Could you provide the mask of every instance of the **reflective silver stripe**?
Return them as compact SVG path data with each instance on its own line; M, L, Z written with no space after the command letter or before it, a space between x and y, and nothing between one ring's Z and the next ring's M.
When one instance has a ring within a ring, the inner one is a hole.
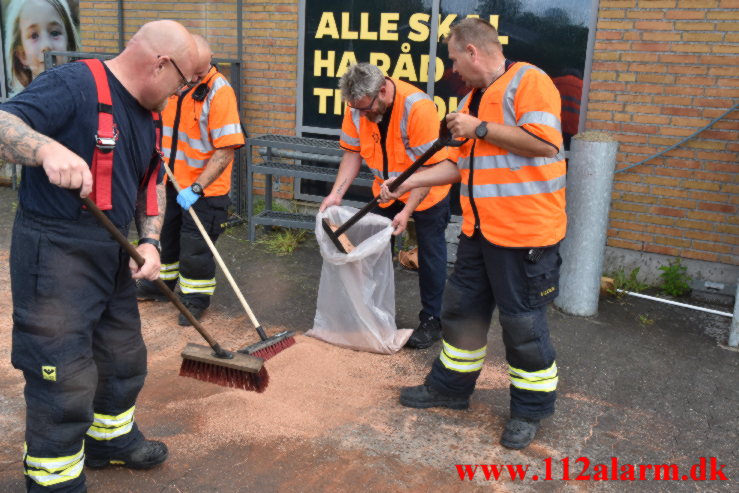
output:
M458 105L458 109L464 108L465 105L468 99L470 98L471 92L469 92L459 101Z
M214 278L207 280L197 280L185 278L180 275L179 281L181 292L187 294L197 293L211 295L213 294L216 286L216 279Z
M372 168L370 168L370 169L374 176L384 182L384 180L385 180L383 176L382 171ZM388 172L388 178L396 177L400 176L403 172Z
M360 142L359 138L350 137L349 135L342 131L341 134L340 139L350 146L358 147L360 146Z
M452 359L447 356L443 351L438 358L447 369L463 373L478 371L482 368L484 359L480 359L475 361L464 362L460 362Z
M229 135L234 135L241 134L242 130L239 124L228 124L216 129L211 129L211 138L214 140Z
M552 392L556 390L558 382L558 378L556 377L550 380L542 382L530 382L514 378L511 378L511 384L515 387L522 389L535 391L548 392Z
M412 153L408 153L409 157L413 155L412 159L415 161L417 158L424 154L427 150L431 148L435 141L435 138L434 140L418 146L410 148L411 152Z
M408 124L413 105L417 102L426 99L430 100L430 97L426 94L422 92L416 92L406 97L404 103L403 112L401 116L400 126L401 138L408 156L413 162L418 156L413 154L408 133Z
M509 375L511 380L511 384L515 387L527 390L547 392L551 392L555 391L558 383L558 375L556 361L550 367L542 370L530 372L515 368L509 365Z
M538 70L543 73L540 69L531 65L523 65L518 69L509 82L503 94L503 102L504 124L512 126L517 126L517 119L514 105L516 93L524 74L531 69Z
M352 108L353 109L350 109L352 121L357 131L358 136L360 133L360 126L361 112L357 110Z
M471 160L469 156L465 156L467 157L459 157L457 163L458 170L459 169L469 169L470 167L470 162Z
M27 443L24 443L24 460L26 465L52 473L62 469L66 468L80 460L84 457L84 443L83 445L78 453L68 456L53 458L39 458L31 456L27 454Z
M561 122L559 117L549 112L537 111L532 111L524 114L519 118L517 123L519 126L527 123L536 124L541 124L546 125L555 129L561 132Z
M475 360L486 357L487 345L481 348L476 350L470 351L457 348L448 343L447 341L443 340L443 351L453 358L460 360L460 359Z
M563 161L564 157L559 153L553 157L526 157L510 153L505 155L478 156L474 156L475 170L504 169L509 169L516 171L525 166L539 167ZM457 165L461 169L467 169L469 166L469 158L460 158ZM463 165L459 164L464 160Z
M182 150L178 149L175 161L184 161L188 166L196 168L201 168L207 163L209 159L202 159L202 160L189 157ZM172 161L170 154L170 149L167 148L163 149L163 153L170 163L170 166L172 166Z
M214 149L208 140L206 140L204 145L203 140L190 138L185 132L178 132L178 142L184 142L191 148L200 152L206 153L210 152ZM173 137L173 131L172 127L163 127L163 136ZM163 148L163 152L166 157L169 157L170 148ZM178 159L185 159L180 157L181 150L178 148Z
M96 413L94 413L93 425L98 426L111 427L120 426L133 420L133 415L135 410L135 406L126 411L116 416L105 415Z
M110 440L126 434L131 431L133 424L133 420L127 424L127 425L111 429L94 426L94 425L89 428L87 432L87 435L97 440Z
M87 435L99 441L108 440L119 437L126 434L130 432L133 426L133 422L131 422L126 425L118 428L110 429L93 426L90 427L87 432Z
M165 280L174 280L178 278L179 272L179 261L173 263L167 264L162 264L160 270L160 279Z
M227 80L218 73L212 80L208 94L203 104L200 115L199 124L200 134L199 147L191 145L192 148L204 153L211 153L214 149L211 142L208 130L208 120L211 104L216 94L221 88L230 86ZM202 167L207 160L198 166L193 163L188 162L188 165L198 168Z
M132 408L116 416L94 413L93 422L87 432L87 435L97 440L110 440L130 432L133 426L135 405Z
M513 376L532 381L539 381L548 379L557 376L558 371L557 366L555 361L550 367L546 369L533 372L529 372L519 369L513 367L509 365L509 373Z
M496 184L480 185L474 185L474 196L476 199L481 198L506 197L552 193L564 188L566 183L566 178L564 175L551 180L517 183ZM461 195L469 197L468 185L461 183L460 192Z
M84 462L81 458L78 462L56 473L46 473L48 472L32 469L25 469L25 474L36 483L42 486L50 486L75 479L80 476L84 466Z

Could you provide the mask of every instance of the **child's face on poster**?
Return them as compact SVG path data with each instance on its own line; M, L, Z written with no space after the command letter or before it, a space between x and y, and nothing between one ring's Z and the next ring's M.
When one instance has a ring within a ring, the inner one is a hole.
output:
M19 53L19 58L24 65L28 66L34 78L44 71L44 51L66 51L68 35L65 29L63 21L54 7L45 0L27 0L19 17L19 28L23 53Z

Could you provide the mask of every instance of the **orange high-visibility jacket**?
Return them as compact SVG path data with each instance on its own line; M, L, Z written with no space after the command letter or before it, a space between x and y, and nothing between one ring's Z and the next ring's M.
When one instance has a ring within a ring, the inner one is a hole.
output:
M435 104L428 95L411 84L395 79L390 79L395 85L395 96L391 115L385 114L385 118L390 117L385 149L382 148L378 125L363 116L357 110L347 107L344 116L340 141L340 145L343 149L354 152L359 152L374 175L373 190L374 195L379 195L381 185L386 179L398 176L429 148L439 138L439 119ZM429 193L417 207L418 211L426 210L447 197L450 185L431 187ZM425 165L435 164L448 158L448 148L444 148L429 159ZM383 151L387 153L387 170L384 170ZM400 201L407 202L410 192L400 197ZM380 206L387 207L393 203L389 202Z
M196 181L217 149L231 147L240 148L245 142L240 123L235 93L225 77L218 72L215 67L211 68L201 84L207 84L209 91L203 101L196 101L191 97L195 89L188 92L182 104L178 133L177 156L172 160L170 154L172 143L173 129L178 99L177 95L171 97L165 109L162 113L163 129L162 151L173 170L176 180L181 188L186 188ZM221 174L204 190L206 196L216 196L225 195L230 191L233 160Z
M551 144L561 151L554 157L526 157L515 154L480 139L471 140L459 148L451 148L450 157L457 162L461 176L460 200L463 212L462 233L471 237L477 227L489 242L503 247L538 247L556 244L564 237L566 226L565 201L565 182L566 168L562 148L562 137L560 127L560 96L550 78L541 69L526 63L516 62L483 93L477 117L484 121L518 126L528 133ZM469 114L469 104L475 89L460 102L460 112Z
M578 129L581 105L581 101L583 80L573 75L565 75L552 79L561 96L562 104L561 117L562 127L562 131L567 134L574 135L578 133Z

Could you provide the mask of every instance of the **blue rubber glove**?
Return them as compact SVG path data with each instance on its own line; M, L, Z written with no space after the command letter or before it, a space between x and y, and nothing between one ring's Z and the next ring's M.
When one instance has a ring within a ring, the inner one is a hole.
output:
M178 204L185 210L189 210L189 208L201 197L195 193L188 187L183 189L178 193L177 200Z

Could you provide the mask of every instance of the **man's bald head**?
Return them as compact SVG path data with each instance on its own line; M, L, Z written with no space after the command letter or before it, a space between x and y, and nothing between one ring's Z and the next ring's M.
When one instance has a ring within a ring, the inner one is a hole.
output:
M193 38L197 47L198 55L196 66L196 75L201 78L205 77L209 70L210 70L213 54L208 42L202 35L194 34Z
M106 63L114 74L126 88L145 108L156 111L163 109L169 96L176 93L184 84L194 81L198 52L195 40L183 25L173 20L159 20L144 24L133 36L122 53Z

